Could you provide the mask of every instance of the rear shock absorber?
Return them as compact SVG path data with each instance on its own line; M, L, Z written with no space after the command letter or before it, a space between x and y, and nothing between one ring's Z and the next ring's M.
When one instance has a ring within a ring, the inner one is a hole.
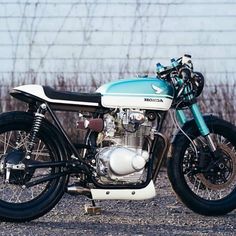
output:
M46 103L45 105L44 103L40 105L35 114L35 115L31 131L30 132L28 139L28 143L26 155L26 159L30 160L30 156L34 147L36 139L36 137L40 129L42 122L43 118L44 119L47 108Z

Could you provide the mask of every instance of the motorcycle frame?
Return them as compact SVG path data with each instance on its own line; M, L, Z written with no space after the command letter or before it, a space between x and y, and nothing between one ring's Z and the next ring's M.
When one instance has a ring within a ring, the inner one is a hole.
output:
M46 102L40 102L40 104L29 104L28 112L34 112L39 105L45 104L48 112L54 122L56 127L59 131L67 144L66 146L71 150L72 154L68 161L61 161L53 163L49 162L41 164L28 164L26 159L26 167L35 169L54 166L55 167L63 167L67 169L59 174L54 175L50 175L36 181L33 181L25 184L26 187L30 187L32 186L64 175L73 174L78 174L82 173L86 174L89 178L88 180L93 183L96 188L107 189L127 189L131 188L134 189L138 189L145 188L149 184L151 180L155 181L167 152L169 147L167 138L163 134L159 132L161 128L167 112L161 112L161 116L160 118L159 125L156 130L154 140L152 141L150 155L150 160L147 167L147 174L146 181L141 183L129 184L101 184L97 182L94 176L92 176L92 171L87 163L83 159L79 154L75 146L72 142L55 113L56 110L61 110L66 111L68 109L53 109L53 104L49 104ZM157 157L156 153L156 145L159 141L160 137L165 145ZM89 148L91 147L85 144L78 143L79 148ZM79 106L78 109L69 109L70 111L79 112ZM156 164L153 169L153 161L157 159ZM105 112L108 109L102 108ZM96 114L96 109L92 111Z

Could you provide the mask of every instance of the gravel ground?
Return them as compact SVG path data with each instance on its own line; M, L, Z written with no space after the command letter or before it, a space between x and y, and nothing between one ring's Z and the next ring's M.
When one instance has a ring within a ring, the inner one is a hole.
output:
M155 199L144 201L98 201L95 203L103 209L101 215L86 215L84 209L84 205L91 202L83 196L72 196L65 194L63 198L57 206L48 214L38 219L28 223L17 224L4 222L0 223L0 235L34 235L34 236L53 235L57 236L62 235L135 235L139 236L144 235L226 235L236 235L236 210L225 216L221 217L205 217L194 213L178 202L176 197L173 193L169 184L165 170L162 170L156 183L158 195Z

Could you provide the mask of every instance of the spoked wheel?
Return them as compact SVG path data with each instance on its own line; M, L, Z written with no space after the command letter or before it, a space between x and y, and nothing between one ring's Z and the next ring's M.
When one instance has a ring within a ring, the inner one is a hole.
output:
M211 133L209 133L217 149L215 155L211 153L204 137L200 136L198 129L195 125L190 127L187 131L188 136L192 139L192 143L183 135L176 140L175 147L173 151L173 157L168 160L168 175L174 190L182 201L191 209L199 214L208 215L221 215L229 212L236 208L236 130L234 126L229 123L219 119L215 118L206 121Z
M216 200L221 199L225 197L232 192L235 187L236 165L235 151L235 147L226 139L224 137L217 134L211 134L210 136L216 141L214 142L217 146L216 157L213 157L203 138L198 138L192 141L197 144L198 153L197 155L192 145L187 149L184 155L183 164L183 172L186 182L193 192L197 195L204 199L209 200Z
M13 112L0 116L0 219L6 221L13 221L17 222L28 221L39 217L46 213L55 206L62 196L64 192L65 176L44 182L28 188L24 186L29 182L38 180L50 174L55 174L61 172L60 168L52 167L33 169L25 169L21 167L21 162L25 157L26 149L28 145L28 138L30 129L32 125L33 117L27 113L19 112ZM40 131L35 143L29 163L41 163L45 162L58 161L62 159L62 152L58 148L60 145L57 140L56 135L48 124L44 123L41 127ZM7 170L10 165L18 165L18 168Z

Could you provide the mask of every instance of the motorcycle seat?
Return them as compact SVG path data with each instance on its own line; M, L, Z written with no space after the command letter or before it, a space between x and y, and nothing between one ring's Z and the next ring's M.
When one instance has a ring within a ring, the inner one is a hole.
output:
M52 88L48 86L43 86L44 92L47 97L53 100L59 100L76 101L81 102L96 103L101 104L101 94L99 93L83 93L64 91L59 91Z

